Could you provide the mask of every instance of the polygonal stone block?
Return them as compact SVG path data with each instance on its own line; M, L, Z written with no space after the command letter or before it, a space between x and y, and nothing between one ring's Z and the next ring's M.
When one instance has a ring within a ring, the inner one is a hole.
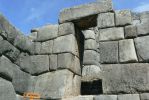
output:
M100 54L100 59L101 63L118 63L118 41L113 41L109 42L100 42L99 46Z
M140 13L140 17L141 23L144 23L149 22L149 11L145 11L145 12Z
M133 25L128 25L130 26L126 26L125 29L125 38L133 38L137 37L137 27Z
M97 22L97 26L100 28L105 28L115 26L114 13L100 13L102 14L98 14Z
M129 10L119 10L115 11L116 25L117 26L121 26L128 25L132 24L132 20L131 11Z
M94 100L117 100L117 95L100 95L98 96L94 96Z
M142 23L138 25L137 26L137 32L139 36L141 35L145 35L149 34L149 23L147 21L146 23Z
M125 94L123 95L118 95L118 100L140 100L139 94Z
M128 62L137 62L138 60L136 53L134 44L133 39L128 39L126 40L120 40L119 43L119 61L123 63Z
M94 39L95 41L95 32L92 30L85 30L83 31L82 31L85 39Z
M110 28L104 29L100 29L98 35L99 33L99 41L108 41L115 40L119 40L124 38L124 29L121 27L117 28Z
M84 49L87 50L96 50L97 49L97 45L96 40L90 39L86 40L85 41Z
M58 63L57 60L57 55L55 54L53 54L49 56L50 58L50 70L57 70L58 65L56 64Z
M41 45L40 55L41 54L51 54L52 53L53 45L53 40L49 40L51 41L42 42Z

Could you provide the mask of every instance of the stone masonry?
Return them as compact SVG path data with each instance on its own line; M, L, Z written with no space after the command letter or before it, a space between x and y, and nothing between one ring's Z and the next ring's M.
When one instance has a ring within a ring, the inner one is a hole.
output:
M55 25L47 25L32 29L30 35L26 36L8 22L2 14L0 14L0 89L0 100L29 100L29 98L23 98L24 93L32 92L33 93L37 93L41 96L37 100L149 100L149 12L133 13L129 10L119 10L113 11L112 0L97 0L96 2L65 9L60 12L59 20L59 24Z

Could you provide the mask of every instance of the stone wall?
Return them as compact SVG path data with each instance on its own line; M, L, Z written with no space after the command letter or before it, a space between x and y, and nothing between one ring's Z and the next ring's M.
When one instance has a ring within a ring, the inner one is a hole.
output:
M149 98L149 60L149 42L148 44L149 36L149 12L145 12L137 14L133 13L129 10L119 10L113 11L112 0L98 0L92 3L65 9L60 12L59 21L59 25L46 25L42 27L32 29L30 36L25 36L5 19L3 15L0 15L0 55L0 100L23 100L23 94L27 92L37 93L41 96L39 100L148 100Z

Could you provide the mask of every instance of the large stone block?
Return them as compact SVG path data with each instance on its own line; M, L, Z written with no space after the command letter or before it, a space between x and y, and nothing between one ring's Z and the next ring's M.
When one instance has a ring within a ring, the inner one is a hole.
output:
M116 25L119 26L128 25L132 24L132 20L131 11L129 10L118 10L116 11L115 11Z
M39 55L29 56L25 54L22 53L19 58L17 62L18 64L19 66L20 64L20 68L27 72L29 72L31 74L38 74L49 71L49 56L47 55Z
M86 40L85 41L84 45L85 43L84 48L86 50L97 50L97 45L96 40L90 39Z
M142 23L138 25L137 26L137 34L140 35L145 35L149 34L149 23L147 21L146 23Z
M117 28L110 28L104 29L100 29L98 35L99 33L99 41L106 41L115 40L119 40L124 38L124 29L121 27Z
M66 35L71 34L75 34L75 27L73 23L72 22L69 22L61 24L59 26L58 36Z
M140 95L140 100L149 100L149 93L143 93L141 94Z
M58 25L47 25L45 26L44 26L38 29L37 41L44 41L52 39L57 37L58 35Z
M139 94L125 94L123 95L118 95L118 100L140 100Z
M83 64L86 65L99 65L98 61L99 63L99 56L97 55L99 55L96 51L92 50L85 50L84 53L83 60Z
M106 65L102 65L103 75L102 73L103 88L103 92L106 93L110 94L114 93L118 94L119 93L139 93L144 91L148 91L149 89L149 68L149 64L145 63L144 64L138 63L134 64L116 64ZM132 98L131 100L133 100Z
M72 34L68 35L59 37L54 40L53 53L67 53L65 52L70 53L76 54L77 50L76 52L77 48L77 42L75 36Z
M125 38L133 38L137 37L137 27L133 25L128 25L130 26L126 26L125 29Z
M52 53L53 45L53 40L49 40L51 41L42 42L41 45L40 55L41 54L51 54Z
M71 97L63 99L61 100L94 100L92 94L91 96L87 95L89 96L81 96Z
M98 14L97 22L97 26L100 28L105 28L115 26L114 13L100 13L102 14Z
M100 42L99 46L100 54L100 59L101 63L118 63L118 41L113 41L109 42Z
M59 22L62 23L67 22L65 21L70 21L78 19L92 15L95 15L99 13L104 12L111 11L112 9L112 1L110 0L106 0L106 2L103 0L99 1L101 2L96 2L82 5L70 8L65 9L60 12Z
M50 60L50 70L57 70L58 66L58 64L57 59L58 61L57 56L56 54L53 54L49 56Z
M120 40L119 43L119 60L121 63L132 62L137 62L138 60L136 53L133 39L128 39L124 40Z
M83 31L82 31L85 39L94 39L95 41L95 32L92 30L85 30Z
M98 96L94 96L94 100L117 100L117 95L100 95Z
M139 37L134 39L135 43L138 56L139 61L146 61L144 62L149 61L149 46L148 48L149 42L148 43L149 40L149 36L145 36L143 37Z
M79 58L75 56L70 53L65 53L61 54L58 54L58 69L68 69L75 73L79 75L81 75L81 69L80 62Z
M81 77L76 75L74 77L74 74L66 69L64 70L59 70L54 72L50 72L39 76L37 77L37 81L36 83L34 92L37 93L39 93L41 96L41 98L46 99L57 99L64 98L70 96L76 96L80 94L80 89Z
M0 79L0 100L16 100L16 95L12 84L10 84L12 83L1 78Z

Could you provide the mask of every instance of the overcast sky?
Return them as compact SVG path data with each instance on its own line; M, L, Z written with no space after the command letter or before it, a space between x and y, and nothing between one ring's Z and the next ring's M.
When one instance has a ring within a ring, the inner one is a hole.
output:
M0 0L0 12L15 26L19 29L26 34L29 34L31 28L39 27L46 24L54 24L58 23L58 19L59 13L61 9L71 7L73 6L82 4L97 1L95 0ZM149 11L149 0L113 0L114 9L116 10L123 9L130 9L133 11L140 12L145 11Z

